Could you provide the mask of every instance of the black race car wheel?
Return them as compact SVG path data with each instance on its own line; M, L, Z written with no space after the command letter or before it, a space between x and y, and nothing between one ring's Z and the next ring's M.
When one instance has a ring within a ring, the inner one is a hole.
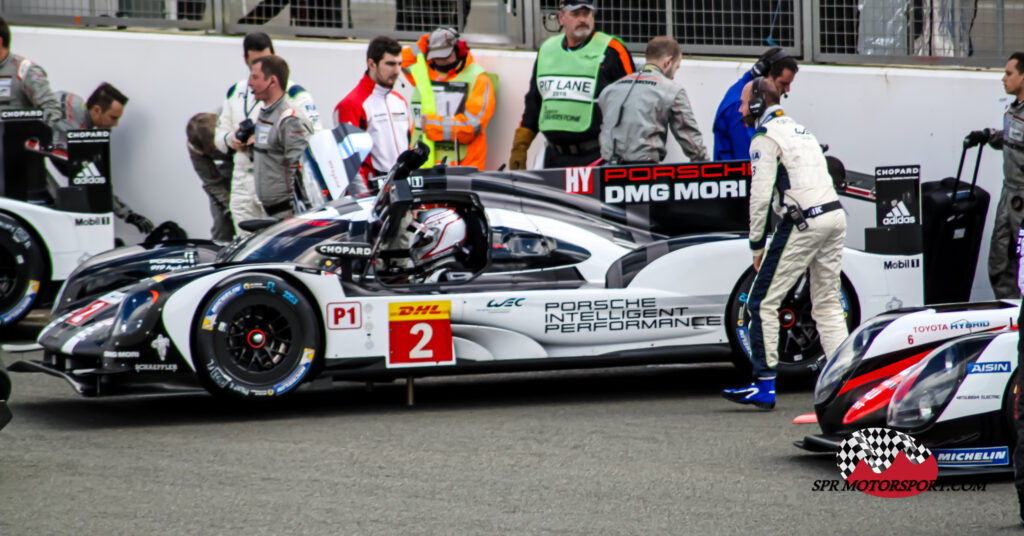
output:
M779 313L780 326L778 375L785 377L796 377L817 374L826 360L812 316L808 277L806 272L783 300ZM741 371L748 372L752 369L749 359L750 344L747 332L750 316L746 308L747 297L756 273L751 267L742 277L730 296L727 314L727 330L733 349L733 362ZM849 330L853 329L860 323L856 297L851 284L844 276L841 282L841 301Z
M311 302L298 288L279 277L263 274L246 274L227 279L212 291L197 312L193 325L193 354L198 375L204 386L214 394L237 399L271 398L289 394L306 378L320 356L321 333L319 320Z
M38 301L41 290L48 280L48 269L46 264L44 247L22 224L10 217L0 214L0 328L14 325L24 317Z

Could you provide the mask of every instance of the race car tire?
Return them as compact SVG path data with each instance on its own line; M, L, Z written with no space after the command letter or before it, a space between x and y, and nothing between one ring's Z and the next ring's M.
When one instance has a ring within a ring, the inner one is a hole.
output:
M278 276L254 273L238 275L227 279L212 290L197 311L193 324L193 353L198 377L203 385L213 394L240 400L273 399L292 393L309 375L319 359L322 336L319 321L311 301L300 289Z
M49 271L46 260L45 247L23 224L11 217L0 214L0 328L12 326L24 318L38 300L42 289L47 284Z
M816 375L827 359L822 349L811 313L811 304L808 292L802 292L800 296L795 296L796 289L801 287L799 282L786 296L780 309L780 315L787 315L786 320L780 317L779 360L777 368L778 375L782 377L801 377ZM740 279L729 299L726 317L727 332L733 349L733 362L744 374L751 371L749 339L746 334L749 315L745 306L748 292L752 285L756 272L751 267ZM843 275L841 283L841 300L846 316L847 328L852 331L859 323L859 310L855 293L849 281Z

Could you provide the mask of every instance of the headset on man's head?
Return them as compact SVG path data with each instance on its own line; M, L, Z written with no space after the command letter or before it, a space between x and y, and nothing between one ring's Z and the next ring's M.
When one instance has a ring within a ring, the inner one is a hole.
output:
M790 54L780 47L767 57L763 57L758 60L751 69L752 74L756 77L763 77L768 76L773 66L778 62L786 58L790 57Z
M749 112L752 117L756 119L762 116L766 109L764 97L760 87L764 79L764 76L757 76L752 81L752 91L750 100L748 106Z

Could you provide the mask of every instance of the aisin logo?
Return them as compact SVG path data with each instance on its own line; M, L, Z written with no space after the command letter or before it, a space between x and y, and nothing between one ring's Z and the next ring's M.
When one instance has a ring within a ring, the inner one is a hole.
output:
M885 428L867 428L855 432L841 443L841 447L837 455L837 465L848 486L873 496L889 498L909 497L929 490L938 476L938 464L931 452L910 435Z

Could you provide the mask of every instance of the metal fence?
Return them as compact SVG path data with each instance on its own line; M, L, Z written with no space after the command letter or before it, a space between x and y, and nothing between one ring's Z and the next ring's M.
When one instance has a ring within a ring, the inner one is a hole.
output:
M633 51L642 51L646 42L655 35L675 36L688 54L752 56L771 46L781 46L804 58L819 62L999 65L1009 53L1024 48L1024 0L631 0L594 0L597 27L622 38ZM0 13L12 23L61 26L156 27L236 34L260 29L276 35L365 38L384 33L410 40L440 25L460 28L471 44L533 49L550 36L559 33L556 13L559 0L0 0Z

